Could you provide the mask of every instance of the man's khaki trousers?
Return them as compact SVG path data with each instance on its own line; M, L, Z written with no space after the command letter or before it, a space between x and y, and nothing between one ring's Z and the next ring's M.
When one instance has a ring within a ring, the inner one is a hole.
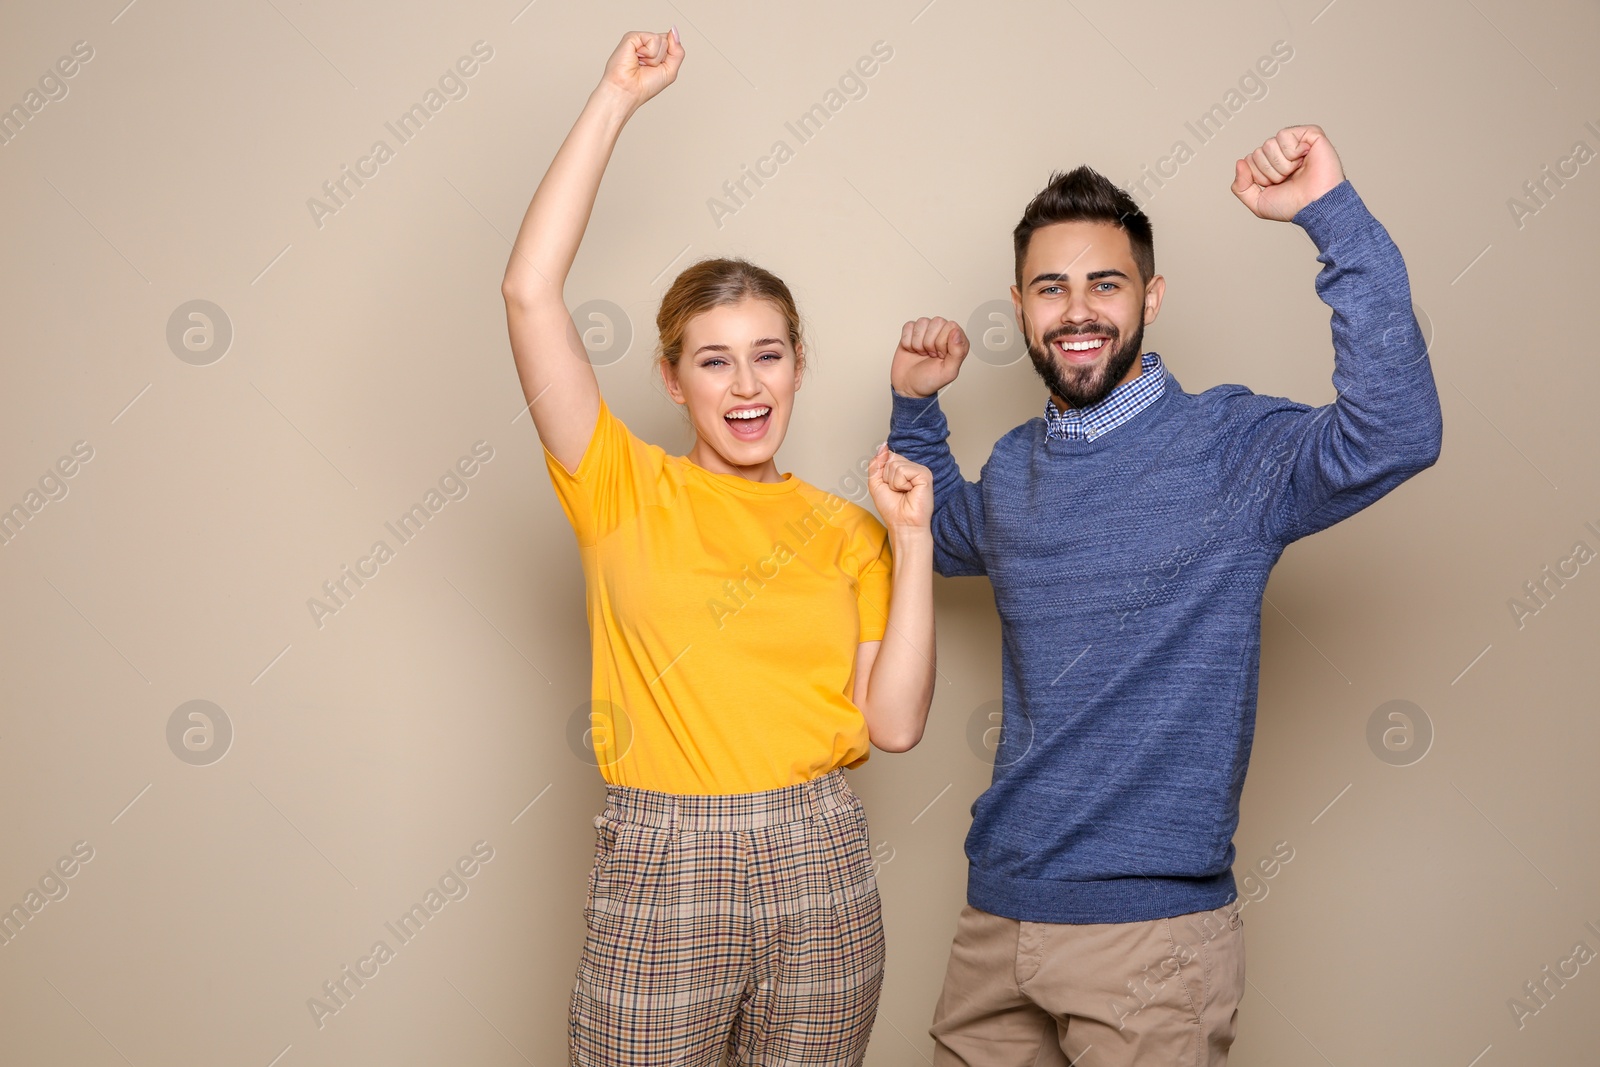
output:
M930 1034L936 1039L934 1067L1125 1067L1221 1067L1233 1042L1246 973L1242 925L1238 900L1216 911L1139 922L1108 924L1064 924L1021 922L965 906L961 912Z

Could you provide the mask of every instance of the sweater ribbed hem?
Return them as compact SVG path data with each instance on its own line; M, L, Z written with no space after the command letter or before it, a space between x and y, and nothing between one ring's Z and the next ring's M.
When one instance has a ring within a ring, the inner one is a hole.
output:
M1133 876L1102 880L1068 881L1019 878L991 873L969 864L967 901L970 906L1000 916L1028 922L1083 924L1137 922L1218 909L1234 901L1236 888L1231 868L1212 878L1186 878Z

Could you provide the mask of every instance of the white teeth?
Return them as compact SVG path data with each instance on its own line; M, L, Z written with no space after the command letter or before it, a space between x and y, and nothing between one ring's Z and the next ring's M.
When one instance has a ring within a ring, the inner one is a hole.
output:
M748 409L730 412L724 417L735 419L747 420L757 418L765 415L770 412L770 408L762 407L763 408Z
M1085 351L1095 349L1102 346L1104 342L1101 338L1095 340L1079 342L1058 342L1063 349L1070 351Z

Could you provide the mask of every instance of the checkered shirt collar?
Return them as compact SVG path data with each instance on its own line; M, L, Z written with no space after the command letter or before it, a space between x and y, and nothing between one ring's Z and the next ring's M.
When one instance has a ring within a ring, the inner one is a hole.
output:
M1141 353L1141 373L1133 379L1118 386L1101 401L1082 409L1070 408L1064 412L1058 410L1052 398L1046 400L1044 415L1047 425L1046 437L1065 440L1093 440L1127 421L1163 394L1165 382L1165 371L1159 355L1153 352Z

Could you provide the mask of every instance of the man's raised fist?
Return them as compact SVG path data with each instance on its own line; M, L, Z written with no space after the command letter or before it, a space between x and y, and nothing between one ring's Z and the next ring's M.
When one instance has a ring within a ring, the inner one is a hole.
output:
M956 379L960 365L970 350L969 341L958 323L938 317L924 317L904 324L899 345L894 354L891 369L891 383L895 392L907 397L924 397L934 394Z

